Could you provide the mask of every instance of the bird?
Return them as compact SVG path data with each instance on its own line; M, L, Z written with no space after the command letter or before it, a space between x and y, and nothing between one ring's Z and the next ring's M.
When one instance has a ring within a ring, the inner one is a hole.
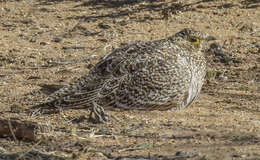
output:
M105 56L87 73L76 80L51 94L43 101L35 103L30 109L53 110L78 109L91 108L91 115L94 115L97 122L106 122L108 118L108 114L104 110L116 108L124 110L161 110L159 111L182 109L190 105L198 96L203 85L206 72L206 64L205 53L210 45L210 41L215 40L215 37L211 36L204 32L189 28L185 28L170 36L163 39L148 41L139 41L113 50Z

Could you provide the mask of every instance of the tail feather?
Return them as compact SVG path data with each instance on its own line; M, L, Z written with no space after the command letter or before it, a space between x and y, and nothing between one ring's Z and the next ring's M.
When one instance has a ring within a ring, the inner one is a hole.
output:
M76 84L73 84L63 87L47 97L44 101L38 102L30 106L29 105L29 110L39 110L42 112L50 112L47 110L58 110L75 109L79 109L86 108L91 105L91 102L95 101L97 98L97 93L98 95L100 89L96 89L88 91L84 90L83 92L80 83Z

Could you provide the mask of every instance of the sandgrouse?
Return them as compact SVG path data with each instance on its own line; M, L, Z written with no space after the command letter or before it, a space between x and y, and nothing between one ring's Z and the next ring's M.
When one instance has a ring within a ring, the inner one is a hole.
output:
M185 28L177 33L164 39L143 42L139 42L115 49L108 54L98 63L91 69L91 71L74 82L60 89L52 94L44 101L35 104L31 109L39 108L42 110L54 110L92 108L92 114L94 113L98 121L102 122L107 119L107 115L102 108L109 109L114 108L125 109L156 110L181 109L191 104L199 94L202 87L206 70L206 62L204 53L209 45L208 41L216 39L205 33L191 29Z

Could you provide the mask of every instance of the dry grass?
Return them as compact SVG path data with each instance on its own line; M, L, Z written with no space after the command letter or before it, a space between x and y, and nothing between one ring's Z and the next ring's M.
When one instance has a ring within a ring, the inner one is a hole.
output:
M7 138L0 138L0 159L39 159L45 157L56 159L70 158L75 159L174 159L251 159L259 159L260 155L260 71L259 67L260 53L259 35L260 31L260 2L251 0L211 1L192 0L188 1L129 1L121 0L116 2L107 0L101 1L90 0L82 1L33 0L29 1L22 0L20 1L0 1L0 115L5 118L16 117L44 124L49 126L49 132L42 134L38 142L29 142L17 141ZM25 111L29 104L42 99L61 86L86 73L101 57L114 48L139 40L143 41L163 38L176 32L185 27L192 27L210 33L219 39L218 43L230 53L229 57L222 58L213 54L207 55L208 63L208 81L204 86L202 93L197 101L187 109L179 111L154 112L126 111L109 111L109 113L118 117L121 121L112 120L106 124L97 125L87 122L88 110L67 111L50 115L29 116ZM11 109L15 104L18 108Z

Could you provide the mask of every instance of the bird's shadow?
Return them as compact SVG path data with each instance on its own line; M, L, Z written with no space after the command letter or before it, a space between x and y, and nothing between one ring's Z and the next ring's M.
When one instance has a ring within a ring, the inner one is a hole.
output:
M63 87L65 86L63 85L49 84L41 84L39 86L42 88L40 90L43 94L48 95L49 95L62 88Z

